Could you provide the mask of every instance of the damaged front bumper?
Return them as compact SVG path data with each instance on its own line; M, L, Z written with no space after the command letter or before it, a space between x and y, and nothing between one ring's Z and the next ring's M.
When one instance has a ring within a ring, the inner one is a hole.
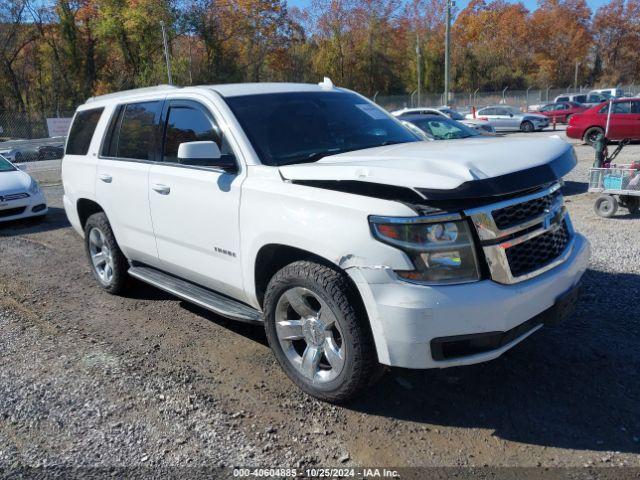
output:
M589 244L583 236L576 234L571 255L560 265L536 277L517 284L505 285L489 280L460 285L432 286L412 284L399 280L392 270L383 266L369 267L356 262L343 261L345 269L358 287L368 313L380 363L392 366L421 369L473 364L494 359L536 331L559 313L553 307L560 301L564 310L569 308L571 302L561 300L565 292L572 292L571 300L575 300L575 288L587 267L589 255ZM454 355L444 355L442 346L450 337L470 337L490 333L489 346L464 351L453 349Z

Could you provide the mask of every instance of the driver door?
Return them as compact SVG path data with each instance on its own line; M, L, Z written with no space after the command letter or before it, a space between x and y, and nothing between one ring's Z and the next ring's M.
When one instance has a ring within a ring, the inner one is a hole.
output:
M219 168L181 164L177 156L178 147L182 142L213 140L217 143L223 155L233 155L231 148L223 136L210 110L201 103L190 100L167 100L162 113L162 133L160 161L152 166L149 175L149 197L153 227L157 245L159 259L163 270L214 290L238 298L243 298L243 291L240 262L239 214L241 185L244 177L244 168L237 173L227 173Z

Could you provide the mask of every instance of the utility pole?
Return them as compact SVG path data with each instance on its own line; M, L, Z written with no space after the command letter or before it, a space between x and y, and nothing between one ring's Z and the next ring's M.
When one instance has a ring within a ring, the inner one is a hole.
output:
M450 69L450 45L451 13L451 9L453 5L453 0L446 0L446 15L445 38L445 68L444 91L444 104L448 106L449 100Z
M416 58L417 80L417 91L418 107L421 103L421 65L420 58L421 56L419 35L417 33L416 38Z
M578 86L578 77L580 61L576 61L575 67L574 82L574 91L577 90Z
M164 21L161 21L160 23L162 31L164 50L167 71L168 81L169 85L173 85L171 71L171 66L167 38L166 34Z

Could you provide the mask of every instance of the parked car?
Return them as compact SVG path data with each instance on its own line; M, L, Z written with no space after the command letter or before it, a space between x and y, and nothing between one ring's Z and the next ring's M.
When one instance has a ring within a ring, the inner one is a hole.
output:
M57 145L44 145L39 147L37 151L37 156L38 160L46 160L61 159L64 155L64 144L59 144Z
M378 377L382 365L419 369L464 365L494 359L545 325L563 318L576 300L577 286L587 266L590 248L584 237L575 232L563 202L559 180L577 164L572 147L560 139L501 139L477 137L474 141L423 142L383 109L357 93L336 87L326 80L319 85L270 83L143 89L93 98L76 110L62 163L65 210L72 226L83 237L90 267L99 285L111 294L125 292L129 275L221 315L262 326L276 358L290 379L304 391L326 401L341 401L354 396Z
M421 108L405 108L391 112L394 116L403 118L403 116L420 114L423 115L439 115L460 122L484 135L495 135L495 130L491 124L487 121L478 119L468 119L460 113L447 107L439 107L435 108L427 107Z
M47 205L43 194L36 180L25 172L20 170L7 159L0 154L0 222L33 217L41 217L47 214Z
M583 112L588 108L578 103L570 102L559 102L544 105L537 112L549 118L552 123L554 117L558 123L567 123L574 114Z
M640 98L621 98L611 102L611 115L608 131L606 135L607 139L612 141L625 139L640 140ZM600 105L587 110L580 114L576 114L571 117L566 133L569 138L580 139L589 144L593 144L598 135L605 132L610 103L606 102Z
M37 152L34 148L25 146L26 147L11 147L3 150L0 144L0 155L4 156L8 160L15 163L18 163L36 160L38 156Z
M513 107L505 105L497 105L495 106L490 106L479 109L476 113L476 118L488 121L496 131L507 131L520 130L524 132L531 132L544 129L549 126L549 120L546 116L535 113L524 113ZM466 119L473 119L473 114L467 114Z
M575 93L571 94L563 94L558 96L554 98L554 103L566 102L570 102L580 104L588 108L599 104L606 100L609 98L605 95L597 93L581 94L583 93Z
M416 114L412 115L402 115L400 118L404 125L409 124L417 128L430 140L451 140L477 137L481 135L478 131L461 123L441 115L423 115Z

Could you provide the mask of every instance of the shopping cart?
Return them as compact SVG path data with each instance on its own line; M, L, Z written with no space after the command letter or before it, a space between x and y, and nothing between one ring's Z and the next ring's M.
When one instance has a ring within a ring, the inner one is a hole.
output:
M616 165L605 168L590 168L589 192L601 193L596 200L594 206L595 212L600 216L608 218L613 216L617 212L618 206L626 207L631 214L636 214L640 212L640 169L637 161L632 165Z

